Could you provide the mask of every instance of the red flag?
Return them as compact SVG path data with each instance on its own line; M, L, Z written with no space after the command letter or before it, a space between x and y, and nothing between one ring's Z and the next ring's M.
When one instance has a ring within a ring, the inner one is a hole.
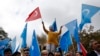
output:
M83 43L80 43L80 47L82 51L83 55L83 56L87 56L87 52L85 48L82 44Z
M29 14L29 16L26 20L26 22L29 21L35 20L41 18L41 16L40 11L38 6L34 11L33 9L33 12Z

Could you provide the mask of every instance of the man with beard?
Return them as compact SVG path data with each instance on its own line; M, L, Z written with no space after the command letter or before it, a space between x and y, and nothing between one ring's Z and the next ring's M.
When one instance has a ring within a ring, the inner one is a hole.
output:
M92 51L87 53L87 56L100 56L100 43L97 42L99 41L93 40L90 41L90 46L92 49Z

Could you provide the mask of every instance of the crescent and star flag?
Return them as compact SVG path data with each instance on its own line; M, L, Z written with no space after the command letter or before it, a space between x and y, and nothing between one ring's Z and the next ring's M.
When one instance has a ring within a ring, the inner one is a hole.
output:
M27 23L26 23L24 28L22 34L21 33L22 43L21 48L26 48L27 46L26 40L27 34Z
M77 43L81 41L80 40L78 32L77 19L74 20L66 24L65 23L65 27L67 27L70 33L70 35L72 35L76 41Z
M79 26L79 29L82 30L82 29L84 25L84 24L89 23L91 23L91 19L99 10L100 12L100 7L92 6L93 5L82 4L82 17L81 22Z
M36 34L35 30L33 31L32 42L30 48L30 56L40 56L41 55L39 47L39 45Z
M53 31L57 31L57 28L56 19L55 19L51 26L49 27L51 27Z
M38 6L35 10L32 11L34 12L31 12L26 20L26 22L34 20L41 18L41 16L40 11Z
M16 45L16 37L13 37L15 38L11 41L11 45L12 53L16 52L15 51Z
M68 51L69 45L70 47L73 43L72 44L72 39L71 39L69 31L66 31L61 37L59 44L60 42L60 48L64 51L68 52Z

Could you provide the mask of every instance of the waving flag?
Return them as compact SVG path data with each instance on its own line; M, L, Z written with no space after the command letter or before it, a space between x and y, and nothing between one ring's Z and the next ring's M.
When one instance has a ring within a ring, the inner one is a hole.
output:
M26 48L27 46L26 40L27 34L27 22L26 24L21 35L22 41L21 49L22 48Z
M15 51L16 45L16 37L11 41L11 45L12 53L16 52Z
M15 52L17 52L20 48L20 44L18 44L17 49L16 47Z
M6 39L0 41L0 51L4 49L5 48L7 48L8 43L9 45L10 39L6 38Z
M60 40L60 48L64 51L68 52L68 49L71 44L72 46L72 40L70 36L69 31L66 31L62 36Z
M78 33L78 28L77 23L77 19L76 19L72 21L67 24L65 24L65 25L68 29L70 33L70 35L74 36L74 40L75 39L77 43L80 42L80 41Z
M0 52L1 56L4 56L3 52L5 48L9 47L7 46L10 41L11 40L7 38L5 39L0 41Z
M10 39L6 38L6 39L0 41L0 47L5 46L9 43Z
M29 14L28 19L27 17L26 22L29 21L35 20L41 18L41 16L40 11L38 6L33 12Z
M50 27L54 30L52 31L57 31L57 29L56 18L55 20L51 26Z
M86 53L87 55L87 50L85 48L82 44L83 43L80 43L80 47L82 51L83 55L83 56L87 56Z
M33 31L32 44L30 48L30 56L40 56L40 54L41 56L40 51L37 38L36 35L35 30Z
M81 22L79 26L80 30L82 30L82 29L84 25L84 24L89 23L91 23L91 19L96 13L96 12L100 11L100 7L92 6L93 5L82 4L82 18Z

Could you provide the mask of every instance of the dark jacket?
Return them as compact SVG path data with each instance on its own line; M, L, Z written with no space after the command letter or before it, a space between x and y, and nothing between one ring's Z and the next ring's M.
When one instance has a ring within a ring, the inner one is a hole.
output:
M87 53L87 56L97 56L97 55L94 51L90 51L92 52Z

